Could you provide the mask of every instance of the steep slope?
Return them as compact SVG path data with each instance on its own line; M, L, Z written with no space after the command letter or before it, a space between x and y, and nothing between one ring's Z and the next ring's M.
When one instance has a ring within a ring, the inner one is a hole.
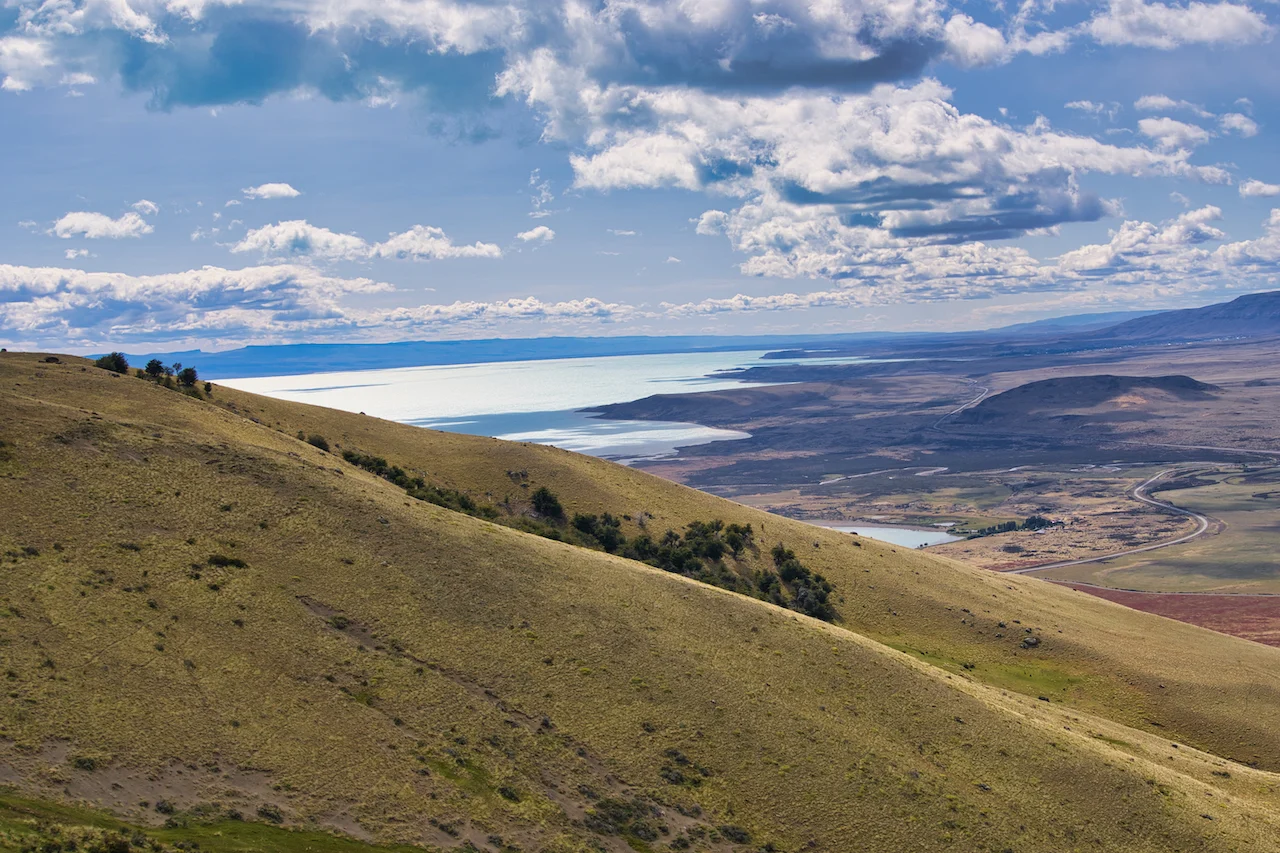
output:
M1053 700L1193 744L1222 756L1272 770L1280 770L1280 673L1276 650L1130 610L1034 579L998 575L926 554L896 548L760 512L613 463L544 446L430 431L349 413L285 402L219 388L213 399L241 414L288 433L321 434L334 444L335 453L347 448L378 453L445 486L466 490L478 499L527 507L525 495L541 484L553 489L571 512L649 515L648 530L656 533L719 517L727 523L753 524L766 548L780 541L801 552L804 563L833 581L843 626L948 667L952 672L1035 697L1052 693ZM1043 641L1034 651L1020 647L1028 628ZM751 569L768 568L768 553L764 553L747 563Z
M1276 777L1071 708L1005 691L919 661L851 631L627 560L513 530L407 497L403 489L292 437L310 423L361 449L397 456L457 485L514 483L507 470L554 487L569 506L608 508L624 498L652 511L653 524L737 513L798 550L837 581L845 625L928 632L938 601L991 600L946 618L984 621L980 607L1044 613L1078 604L1068 593L1033 605L1046 585L987 576L764 516L618 467L549 450L437 434L214 391L248 416L71 361L47 366L28 354L0 355L0 552L5 553L0 634L9 691L0 706L2 774L32 793L98 802L136 820L170 817L178 826L238 810L253 820L334 827L361 836L476 849L621 850L687 845L694 849L1072 849L1181 850L1277 849ZM1266 727L1273 651L1092 602L1038 623L1046 654L1086 665L1089 647L1052 634L1055 621L1072 634L1130 618L1137 662L1181 659L1183 682L1207 683L1242 705L1240 719L1209 709L1210 722L1245 744L1244 714ZM887 590L899 612L880 612Z

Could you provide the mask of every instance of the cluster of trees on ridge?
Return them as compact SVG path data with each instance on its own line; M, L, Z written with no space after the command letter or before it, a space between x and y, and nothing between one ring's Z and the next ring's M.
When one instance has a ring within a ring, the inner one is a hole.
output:
M644 518L637 523L643 530L630 540L622 530L622 520L633 521L629 515L575 513L570 519L558 497L543 485L530 493L531 514L515 511L508 502L504 512L492 504L479 502L459 490L437 486L381 457L344 448L341 458L404 489L410 497L548 538L598 550L635 560L712 585L771 602L826 621L832 621L838 616L830 600L834 589L829 580L805 567L792 551L779 542L771 551L773 567L748 572L740 563L745 551L759 552L751 525L727 524L720 520L690 522L682 534L670 529L656 539L644 530ZM200 397L197 369L176 364L167 366L155 358L134 375ZM124 354L115 351L96 360L96 366L125 376L131 368ZM296 437L327 453L332 450L323 435L299 432ZM205 395L212 393L212 384L205 382ZM731 567L725 557L737 564Z
M158 359L152 358L144 368L135 369L136 378L149 380L171 389L180 389L193 396L201 396L198 389L199 377L195 367L185 367L180 363L166 365ZM131 367L125 355L119 352L112 352L96 359L94 363L97 367L122 375L127 375ZM203 385L204 394L211 394L214 386L206 381Z
M343 459L404 489L411 497L558 541L599 550L644 563L706 583L768 601L826 621L833 621L837 614L830 600L834 589L829 580L805 567L791 550L779 543L771 551L773 568L748 572L740 565L729 566L726 557L738 563L747 551L758 552L752 525L726 524L720 520L690 522L682 534L670 529L656 539L644 530L630 539L622 530L622 520L633 521L630 515L575 513L570 518L559 498L544 486L535 489L529 499L532 515L479 502L457 490L436 486L379 456L344 449ZM311 435L303 439L327 452L329 444L321 435Z

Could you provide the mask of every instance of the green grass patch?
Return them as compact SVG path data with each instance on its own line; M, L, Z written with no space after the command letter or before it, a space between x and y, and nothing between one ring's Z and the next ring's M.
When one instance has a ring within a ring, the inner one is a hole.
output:
M949 656L937 651L925 651L903 644L881 639L884 644L913 656L925 662L951 672L968 675L983 683L1031 696L1052 695L1059 696L1085 684L1086 678L1070 672L1064 668L1039 660L1026 663L1014 663L970 662Z

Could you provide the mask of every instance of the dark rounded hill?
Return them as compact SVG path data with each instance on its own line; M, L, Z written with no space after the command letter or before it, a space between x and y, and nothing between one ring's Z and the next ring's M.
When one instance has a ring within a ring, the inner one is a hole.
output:
M1061 377L1031 382L993 396L958 415L957 422L982 423L1032 415L1050 415L1062 411L1094 408L1108 403L1138 407L1153 402L1207 400L1221 388L1183 375L1172 375L1152 377L1101 375Z

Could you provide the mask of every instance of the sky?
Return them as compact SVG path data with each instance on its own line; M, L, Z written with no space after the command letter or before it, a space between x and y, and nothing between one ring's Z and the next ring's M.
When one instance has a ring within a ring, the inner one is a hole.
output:
M1279 2L828 0L543 0L0 0L0 345L63 351L224 349L246 344L568 335L806 333L983 328L1061 314L1192 306L1280 286L1280 62L1276 57Z

